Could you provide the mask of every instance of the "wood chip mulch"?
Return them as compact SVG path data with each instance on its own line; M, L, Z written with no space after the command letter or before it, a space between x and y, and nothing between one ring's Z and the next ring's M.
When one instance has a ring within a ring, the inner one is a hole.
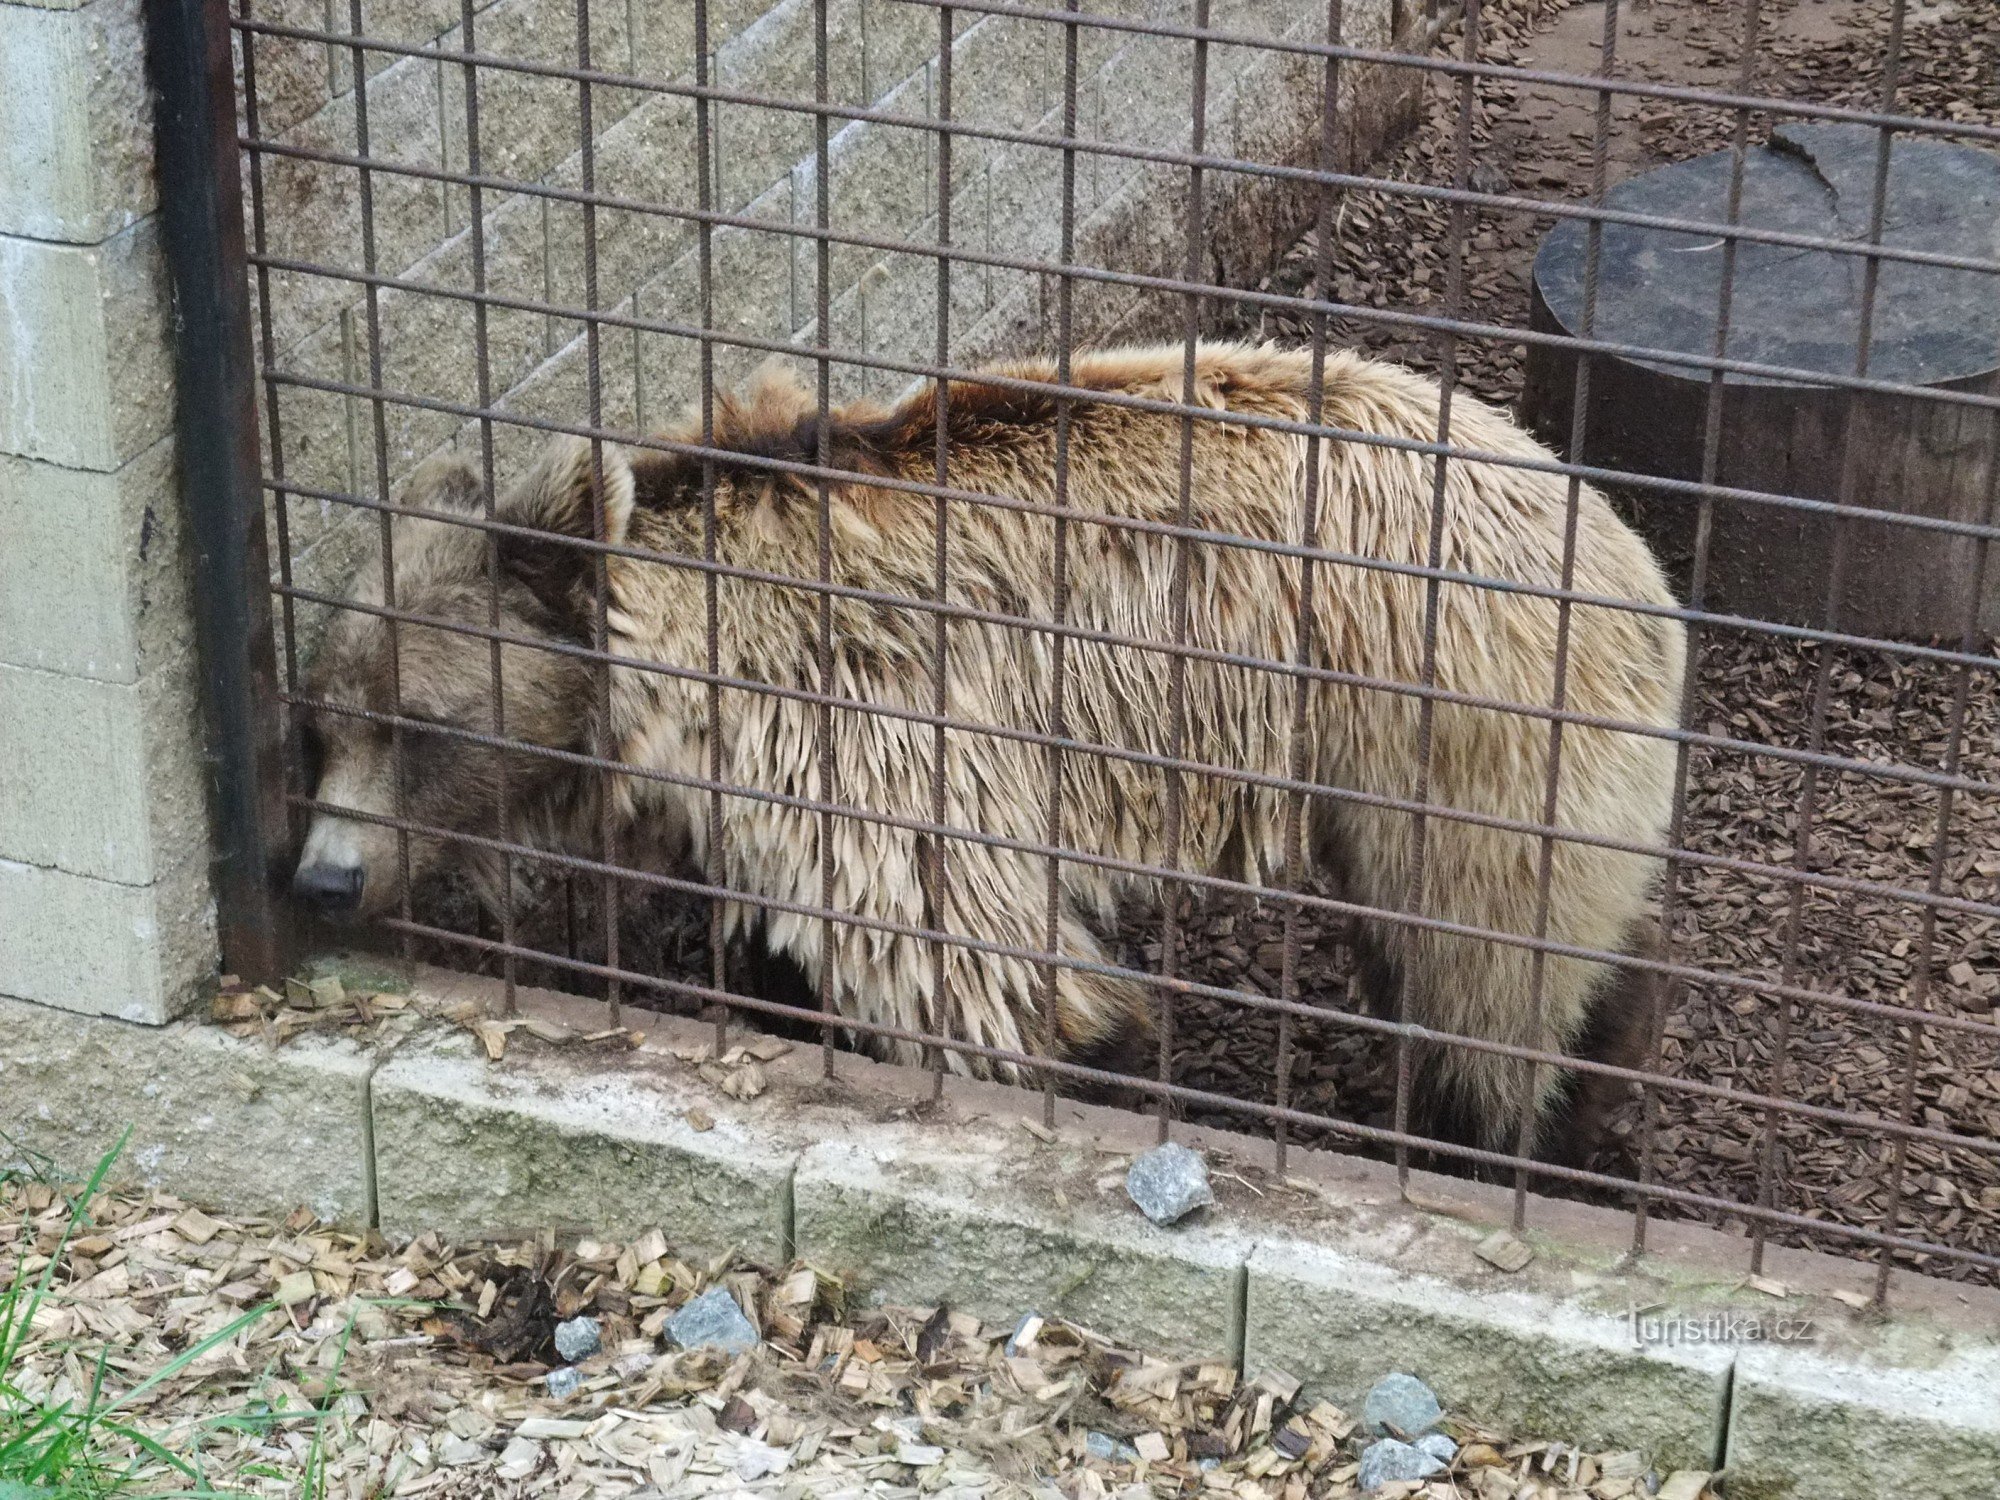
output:
M52 1293L0 1390L0 1423L86 1397L102 1357L112 1399L262 1305L265 1315L124 1406L118 1415L198 1471L213 1492L258 1495L479 1497L936 1496L988 1500L1200 1495L1282 1500L1355 1495L1355 1420L1275 1371L1243 1383L1229 1365L1155 1359L1058 1319L1028 1316L1002 1329L950 1310L854 1307L839 1281L809 1268L681 1259L658 1229L625 1244L591 1241L451 1246L428 1234L403 1247L321 1226L303 1209L280 1223L210 1214L162 1193L103 1193L65 1248L70 1202L47 1181L0 1177L0 1262L17 1285L38 1280L57 1255ZM1556 1441L1519 1441L1448 1418L1445 1427L1464 1446L1448 1480L1387 1486L1375 1495L1446 1500L1619 1500L1652 1494L1662 1483L1637 1452L1585 1453ZM694 1295L724 1287L762 1335L745 1354L665 1348L665 1324ZM561 1401L546 1394L557 1321L594 1318L602 1347L575 1367L581 1389ZM130 1461L133 1493L184 1488L185 1475L106 1434L108 1462ZM1706 1475L1665 1476L1694 1500Z

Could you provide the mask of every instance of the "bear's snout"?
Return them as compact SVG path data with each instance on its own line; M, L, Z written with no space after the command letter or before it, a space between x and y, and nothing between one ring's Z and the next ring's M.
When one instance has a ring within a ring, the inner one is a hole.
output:
M301 863L293 878L293 895L325 918L342 919L353 917L359 911L366 874L360 864L339 864L315 860Z

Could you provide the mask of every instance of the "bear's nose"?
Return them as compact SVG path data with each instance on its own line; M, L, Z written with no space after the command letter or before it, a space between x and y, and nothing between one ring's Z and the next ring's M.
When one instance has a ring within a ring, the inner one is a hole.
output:
M317 862L301 865L295 873L293 891L296 898L328 917L350 916L358 907L364 883L364 871L358 866L343 866Z

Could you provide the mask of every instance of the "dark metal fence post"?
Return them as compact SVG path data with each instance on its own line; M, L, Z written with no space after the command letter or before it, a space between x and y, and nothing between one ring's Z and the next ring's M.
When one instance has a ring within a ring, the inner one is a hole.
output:
M231 44L226 9L221 0L150 0L146 7L151 81L156 94L157 161L163 233L175 314L179 475L194 551L194 621L201 665L203 722L211 792L212 870L224 967L253 983L281 974L287 949L285 911L278 888L285 815L278 698L254 398L255 371L248 300Z

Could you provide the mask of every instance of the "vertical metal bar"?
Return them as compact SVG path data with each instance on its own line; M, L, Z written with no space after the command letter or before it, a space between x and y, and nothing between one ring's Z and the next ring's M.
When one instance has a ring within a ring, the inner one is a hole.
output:
M1187 636L1192 543L1187 533L1192 528L1197 352L1201 322L1201 294L1191 290L1185 293L1184 345L1178 506L1171 602L1174 646L1185 646ZM1161 1084L1171 1083L1177 1011L1172 981L1178 978L1180 934L1178 905L1187 888L1170 880L1164 882L1161 962L1160 1011L1158 1074ZM1202 281L1204 170L1196 165L1189 167L1185 277L1190 284ZM1181 856L1184 791L1183 775L1176 765L1166 768L1162 866L1177 869ZM1183 758L1187 726L1187 654L1176 650L1170 665L1168 754L1175 762ZM1190 152L1198 157L1205 150L1208 42L1198 38L1193 45ZM1162 1090L1159 1102L1159 1137L1168 1139L1172 1114L1171 1096ZM1209 0L1196 0L1194 27L1204 31L1209 25Z
M223 964L248 983L280 979L290 952L288 921L279 897L287 819L254 388L256 371L249 319L232 54L226 0L156 0L145 9L151 77L158 92L155 120L163 239L175 311L177 443L182 491L194 552L193 620L203 669L201 709L210 776L214 887Z
M601 543L609 539L604 469L601 351L601 327L596 315L599 307L596 206L587 196L582 205L587 418L590 429L592 538ZM593 86L586 77L577 79L581 185L586 196L595 192L595 147ZM608 652L608 554L597 550L592 561L592 642L598 653ZM620 903L622 886L608 873L600 881L606 967L620 969ZM611 726L611 667L601 659L596 670L597 699L592 738L594 754L607 760L614 753ZM601 858L608 867L619 863L613 773L601 772L600 830ZM576 0L576 52L579 71L587 74L593 67L589 0ZM612 978L607 987L610 1025L622 1025L622 982Z
M1884 125L1879 132L1871 204L1869 243L1871 250L1881 244L1894 137L1893 129ZM1880 112L1892 114L1899 83L1907 0L1896 0L1891 17L1889 42L1883 66ZM1925 905L1921 921L1923 942L1918 954L1910 1000L1913 1009L1925 1009L1934 962L1936 906ZM1910 1024L1898 1105L1898 1120L1906 1124L1915 1118L1915 1088L1926 1031L1921 1023ZM1880 257L1870 253L1864 263L1862 326L1857 348L1856 375L1865 375L1871 351L1873 310L1881 269ZM1909 1138L1899 1135L1893 1145L1889 1189L1883 1225L1892 1234L1904 1201ZM1927 885L1933 895L1941 890L1954 800L1951 788L1940 788L1938 827ZM1969 684L1964 666L1959 666L1945 760L1947 773L1955 771L1960 759ZM1989 547L1988 539L1979 540L1975 585L1968 599L1966 625L1961 641L1976 642ZM1846 427L1841 500L1843 507L1851 503L1858 465L1852 417ZM1873 1297L1877 1308L1886 1306L1892 1263L1888 1247L1879 1252ZM1990 476L1987 521L1992 519L1992 495L2000 489L2000 477ZM1829 624L1834 626L1838 600L1829 588ZM1843 521L1836 517L1836 562L1844 536ZM1851 392L1848 404L1850 415L1861 406L1861 393Z
M708 766L706 877L713 888L726 886L723 809L723 731L720 677L717 475L712 453L705 450L702 464L705 647ZM698 286L701 331L698 346L702 446L711 451L715 443L715 377L713 329L713 226L708 216L714 210L714 131L710 99L699 93L695 101L697 133L697 193L702 216L697 222ZM725 910L722 898L710 896L708 903L711 988L728 992ZM710 81L710 42L708 0L694 0L694 43L697 86L705 91ZM717 1008L714 1045L718 1059L726 1050L731 1012L726 1005Z
M823 110L814 114L815 189L816 263L816 411L815 464L823 471L831 465L830 427L831 336L830 315L831 244L824 232L830 223L829 142L828 116ZM822 472L814 480L818 514L818 662L823 702L820 707L817 796L829 807L835 800L834 720L831 700L836 694L832 637L831 485ZM815 102L823 106L829 102L827 0L814 0ZM831 912L834 881L834 816L829 809L820 815L820 907ZM834 923L822 916L819 1005L829 1022L833 1014ZM834 1069L833 1028L823 1030L822 1059L824 1075L832 1077Z
M1573 608L1569 594L1574 588L1576 543L1581 501L1581 480L1573 474L1567 479L1560 584L1564 596L1558 600L1551 706L1559 713L1566 709ZM1525 1228L1529 1174L1527 1163L1533 1153L1538 1123L1539 1067L1528 1067L1530 1084L1517 1129L1513 1222L1515 1230ZM1587 225L1580 335L1586 341L1594 336L1599 289L1602 223L1594 218ZM1586 351L1577 359L1569 442L1569 462L1584 463L1592 360ZM1606 187L1611 101L1609 89L1599 89L1594 122L1591 203L1601 207ZM1549 748L1542 809L1542 825L1551 831L1557 824L1564 738L1562 719L1549 722ZM1543 832L1538 843L1535 937L1539 943L1548 937L1555 842L1552 832ZM1537 946L1530 959L1530 1034L1536 1047L1545 1044L1547 952ZM1598 76L1608 80L1615 75L1619 0L1606 0Z
M1331 286L1333 221L1330 189L1322 182L1316 192L1315 238L1317 305L1311 316L1311 357L1306 420L1315 425L1323 422L1327 316L1324 306ZM1315 432L1307 435L1299 543L1306 548L1319 548L1321 444L1332 441ZM1304 885L1305 791L1296 787L1286 797L1283 889L1296 894ZM1308 750L1312 685L1302 675L1295 680L1288 773L1296 784L1318 774ZM1338 57L1328 55L1323 64L1319 167L1324 172L1336 172L1340 73ZM1304 667L1316 664L1315 597L1315 559L1301 558L1295 660ZM1298 1000L1299 902L1288 901L1283 915L1280 997L1290 1004ZM1274 1101L1280 1109L1289 1109L1295 1021L1290 1012L1280 1012ZM1341 45L1344 20L1341 0L1328 0L1325 38L1330 46ZM1274 1130L1274 1171L1281 1176L1286 1172L1290 1127L1281 1117Z
M1826 629L1837 630L1844 590L1850 528L1842 512L1853 505L1861 454L1853 436L1861 403L1860 393L1850 389L1846 399L1839 505L1832 522L1832 540L1824 605ZM1874 252L1882 242L1893 131L1886 126L1879 129L1870 216L1854 374L1865 377L1872 352L1873 318L1881 261ZM1809 874L1820 792L1820 766L1809 760L1805 766L1792 865L1802 875ZM1815 756L1823 751L1831 698L1833 647L1822 643L1815 676L1808 747ZM1780 983L1796 985L1807 881L1791 885ZM1785 1096L1795 1004L1781 996L1776 1021L1769 1093ZM1775 1196L1778 1112L1767 1109L1759 1155L1757 1204L1769 1208ZM1888 49L1883 62L1882 112L1891 110L1897 85L1906 0L1894 0ZM1753 1232L1750 1263L1753 1273L1762 1270L1770 1222L1760 1218ZM1900 1195L1901 1154L1896 1155L1892 1197ZM1918 1045L1918 1031L1913 1027L1912 1050Z
M951 224L952 133L946 127L952 118L952 71L955 16L951 6L939 7L937 179L936 362L941 369L950 366ZM949 620L942 608L934 613L933 710L939 720L933 731L932 821L939 830L947 826L946 768L947 744L943 719L948 710ZM945 839L941 833L931 838L930 925L940 932L948 930L950 904ZM935 483L942 489L948 482L950 384L942 377L934 382L935 448L933 466ZM941 606L949 603L948 550L949 503L941 493L934 502L934 597ZM932 945L932 1028L943 1032L950 1013L946 944L940 939ZM932 1048L933 1100L943 1097L944 1053Z
M368 276L365 291L370 401L374 446L376 499L387 504L392 498L388 453L387 406L382 364L379 270L375 223L368 92L368 73L362 0L349 0L349 26L356 143L364 268ZM400 718L390 731L399 882L399 913L405 924L412 921L410 838L407 823L407 761L401 715L401 623L393 612L386 617L392 701ZM398 610L393 517L386 508L379 512L380 565L384 607L391 612ZM407 958L411 945L407 933L399 938L399 947Z
M277 385L270 375L275 365L271 273L262 260L267 248L266 205L261 152L247 152L252 210L251 242L260 259L256 268L259 364L264 377L264 406L273 486L269 511L276 530L280 586L288 591L293 583L290 538L290 496L284 486L286 464L281 405ZM246 31L241 36L243 79L242 103L245 134L255 140L261 135L256 36ZM299 676L295 601L287 591L280 600L285 692L288 704L299 692ZM304 771L303 739L299 713L288 706L284 714L285 727L283 785L289 789ZM297 811L287 802L285 828L289 848L303 841ZM250 16L252 0L241 0L241 14ZM299 786L307 794L315 789Z
M1070 583L1069 572L1069 453L1073 407L1069 396L1056 397L1054 502L1052 624L1067 625ZM1057 275L1057 384L1065 388L1072 384L1073 282L1066 270ZM1066 737L1067 636L1059 629L1051 634L1050 735L1056 742ZM1066 144L1061 150L1062 180L1059 264L1065 268L1073 263L1075 236L1076 151ZM1072 21L1064 24L1063 139L1068 142L1076 139L1079 27ZM1048 800L1045 844L1053 851L1062 848L1063 753L1058 743L1049 745L1046 757ZM1058 956L1061 937L1061 858L1052 852L1047 861L1045 950ZM1045 1057L1054 1057L1057 1046L1056 1015L1059 970L1052 961L1043 965L1042 1049ZM1043 1073L1043 1124L1052 1128L1055 1116L1055 1076ZM1067 11L1077 13L1079 0L1064 0Z
M468 213L475 298L473 309L483 511L489 521L496 519L497 491L494 456L491 373L486 273L483 191L477 180L482 173L478 67L471 59L477 54L476 11L473 0L460 0L460 19L468 181ZM511 1016L518 1011L518 971L513 858L503 853L500 857L503 1012ZM511 840L511 756L506 750L495 751L494 813L497 839ZM504 740L506 731L502 646L497 636L489 641L488 671L491 696L491 733ZM487 533L488 627L497 633L501 625L501 563L498 533Z
M1708 490L1718 475L1727 373L1716 367L1709 372L1703 423L1702 492L1698 505L1688 607L1699 612L1704 608L1713 531L1714 501ZM1726 233L1722 252L1716 330L1711 352L1717 361L1727 357L1739 239ZM1750 116L1747 106L1735 110L1725 222L1732 228L1740 221ZM1665 1019L1678 992L1678 982L1663 981L1653 987L1643 1071L1656 1074L1662 1067ZM1659 1109L1659 1091L1642 1084L1642 1108L1637 1147L1637 1179L1642 1186L1652 1184ZM1684 739L1677 744L1668 849L1684 848L1691 749ZM1683 687L1678 724L1691 728L1697 707L1702 643L1702 625L1688 624ZM1742 40L1737 80L1738 95L1748 94L1754 81L1762 0L1744 0ZM1661 899L1661 935L1668 959L1673 958L1682 860L1668 855ZM1645 1251L1650 1198L1644 1192L1634 1196L1633 1254Z
M1435 686L1442 558L1447 458L1439 453L1433 464L1432 510L1426 553L1426 579L1420 683L1426 690ZM1455 200L1449 213L1446 317L1456 320L1461 316L1464 284L1465 207ZM1437 355L1439 388L1438 443L1448 446L1453 397L1457 381L1455 334L1440 334ZM1424 814L1413 812L1411 864L1403 907L1407 913L1423 911L1429 825ZM1475 79L1469 74L1461 76L1453 183L1462 192L1469 185L1471 124ZM1435 701L1427 692L1420 700L1415 801L1421 805L1429 802ZM1396 1041L1394 1127L1399 1136L1408 1135L1412 1064L1408 1036L1399 1032ZM1480 0L1466 0L1462 49L1465 61L1477 61L1481 15ZM1408 1021L1408 984L1403 965L1398 966L1394 1012L1399 1025ZM1410 1162L1407 1142L1399 1140L1394 1151L1400 1185L1407 1186Z
M1925 904L1920 920L1920 935L1908 1005L1917 1010L1926 1009L1936 964L1937 905ZM1959 649L1967 656L1979 651L1981 643L1980 619L1992 550L1992 538L1981 536L1976 543L1976 559ZM1948 723L1946 752L1942 768L1947 777L1958 775L1972 684L1971 667L1961 662L1954 667L1955 687ZM1937 826L1926 889L1933 898L1943 891L1956 789L1940 787ZM1914 1122L1922 1027L1913 1023L1901 1078L1897 1120L1906 1126ZM1903 1201L1909 1137L1898 1133L1892 1146L1892 1184L1883 1219L1884 1232L1895 1233ZM1981 523L1991 526L2000 514L2000 463L1991 463ZM1877 1307L1885 1307L1891 1268L1890 1251L1885 1247L1879 1252L1873 1297ZM1991 418L1995 442L2000 444L2000 410Z

